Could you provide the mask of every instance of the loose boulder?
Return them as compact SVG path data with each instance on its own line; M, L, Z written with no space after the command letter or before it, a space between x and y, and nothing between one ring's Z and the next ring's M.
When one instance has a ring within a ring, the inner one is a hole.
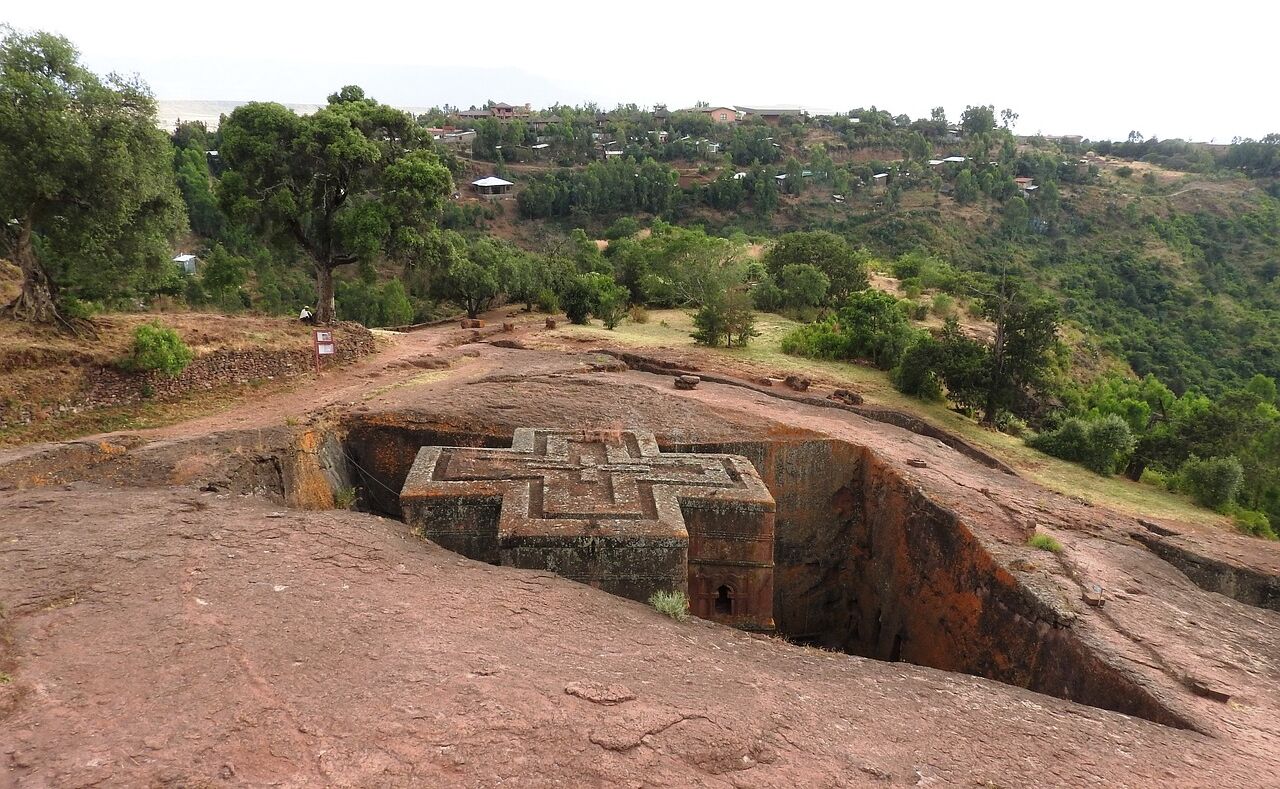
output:
M802 392L807 390L810 386L812 382L808 377L800 375L789 375L784 379L784 383L793 390Z
M675 389L686 390L691 390L697 387L701 380L700 377L692 375L679 375L674 380Z

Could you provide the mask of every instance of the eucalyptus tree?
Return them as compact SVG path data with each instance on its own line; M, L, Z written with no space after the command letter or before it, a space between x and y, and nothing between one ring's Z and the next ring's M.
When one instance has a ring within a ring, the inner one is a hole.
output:
M327 105L310 115L299 116L278 103L251 103L235 109L222 126L221 156L227 167L221 178L221 200L228 213L251 228L264 242L297 248L311 261L316 276L316 318L324 324L335 320L333 271L342 266L403 252L424 242L453 186L451 174L432 148L432 143L410 115L367 97L359 87L349 86L330 96Z

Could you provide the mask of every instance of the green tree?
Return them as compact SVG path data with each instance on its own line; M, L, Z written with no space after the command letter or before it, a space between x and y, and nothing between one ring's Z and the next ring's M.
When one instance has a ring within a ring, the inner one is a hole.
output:
M749 295L741 289L735 289L728 292L725 297L725 308L724 317L726 345L731 346L735 343L744 348L751 339L760 334L755 328L755 317Z
M398 279L390 279L382 285L380 297L380 306L382 325L389 326L403 326L413 323L415 312L403 283Z
M431 147L431 142L410 115L365 97L362 89L350 85L330 97L327 105L311 115L301 117L279 104L254 102L235 109L222 126L221 154L228 169L221 178L222 200L229 213L254 229L263 240L295 246L311 260L316 276L318 321L326 323L334 320L334 269L372 258L413 241L392 232L409 226L425 233L453 187L451 176Z
M575 324L584 325L588 323L588 319L596 304L597 293L592 280L588 279L586 275L577 275L569 279L560 295L561 305L570 321Z
M101 79L80 65L78 53L65 38L42 32L26 34L0 27L0 217L0 250L22 270L22 286L15 300L0 309L0 314L19 320L74 326L58 309L61 289L82 297L118 296L168 272L169 239L185 225L167 138L156 126L154 99L144 84L114 76Z
M216 302L223 304L231 297L237 297L240 290L246 283L250 261L245 258L231 254L220 244L216 244L204 260L199 273L199 282Z
M785 266L793 264L808 264L814 266L828 277L831 297L841 299L856 291L864 290L868 285L866 256L851 247L845 239L828 231L786 233L780 237L765 255L764 262L770 273L776 278Z
M996 324L996 334L991 353L989 385L984 405L983 423L993 424L999 410L1011 408L1020 396L1043 383L1052 361L1051 351L1057 345L1058 311L1056 305L1046 299L1033 299L1009 285L1007 279L1002 282L1002 291L984 299L985 315Z
M470 318L475 318L491 301L499 293L499 283L494 271L469 258L465 258L456 262L450 269L446 277L446 286L451 298L463 306Z
M729 335L729 323L728 304L724 294L719 294L703 303L693 317L694 330L690 335L697 344L713 347L719 346Z
M606 329L612 330L619 324L626 313L629 291L624 287L615 283L604 274L590 274L591 277L600 278L595 285L596 297L592 311L595 316L601 320Z
M994 105L979 105L977 106L967 106L961 117L960 125L966 136L988 135L996 126Z
M1004 233L1013 238L1021 237L1027 232L1030 215L1028 204L1024 198L1015 196L1007 200L1003 208L1002 228Z
M969 203L977 198L979 191L979 186L971 170L967 168L960 172L956 179L954 189L954 196L957 202L964 204Z
M777 276L777 284L781 289L783 302L788 308L799 309L816 307L824 303L830 286L829 278L816 266L806 263L784 265Z

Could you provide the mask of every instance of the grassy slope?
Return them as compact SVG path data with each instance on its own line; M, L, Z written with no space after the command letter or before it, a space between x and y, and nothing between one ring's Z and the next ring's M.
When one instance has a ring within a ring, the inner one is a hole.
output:
M908 411L955 433L998 456L1028 478L1057 491L1138 516L1162 518L1230 528L1229 520L1193 504L1187 498L1119 477L1102 478L1077 465L1046 456L1027 447L1019 438L988 430L941 404L923 402L896 392L885 372L855 364L804 359L783 354L779 348L781 337L799 324L779 316L761 313L756 326L762 334L745 349L698 349L699 353L717 354L736 366L759 373L802 372L819 381L860 391L870 402ZM649 321L643 325L625 322L612 332L596 324L585 326L568 326L559 331L569 336L594 336L642 348L696 349L689 335L692 329L691 314L680 310L651 311Z

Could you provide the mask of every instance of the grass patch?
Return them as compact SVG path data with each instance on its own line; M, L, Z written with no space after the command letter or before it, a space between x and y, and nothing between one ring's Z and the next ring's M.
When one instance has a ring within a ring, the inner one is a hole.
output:
M654 593L649 599L648 603L658 611L677 621L682 622L688 620L688 611L689 605L687 596L681 591L660 591Z
M12 676L5 672L0 672L0 685L7 684L11 683L13 680Z
M1028 541L1029 546L1037 549L1051 552L1056 554L1062 552L1063 547L1059 541L1052 537L1046 534L1034 534Z

